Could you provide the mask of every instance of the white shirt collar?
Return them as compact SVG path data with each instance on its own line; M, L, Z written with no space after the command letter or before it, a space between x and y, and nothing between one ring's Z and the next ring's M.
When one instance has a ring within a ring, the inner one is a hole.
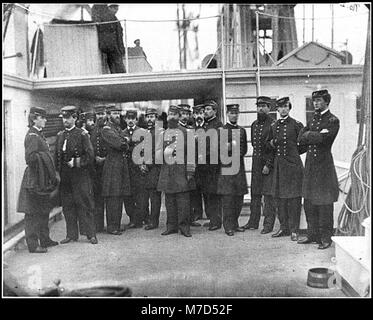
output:
M329 112L329 108L325 109L324 111L320 112L321 115L325 114L328 110Z
M74 129L75 128L75 124L73 127L69 128L65 128L65 130L70 131Z
M286 120L289 116L288 114L287 116L283 118L281 116L279 120Z
M39 129L38 127L34 126L32 127L34 128L38 131L41 132L42 130L42 128Z
M238 126L237 122L236 124L231 123L228 119L227 122L228 123L233 126Z

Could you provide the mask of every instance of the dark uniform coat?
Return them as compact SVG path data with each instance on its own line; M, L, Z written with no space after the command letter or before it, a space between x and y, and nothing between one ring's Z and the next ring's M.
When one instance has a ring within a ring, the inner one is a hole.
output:
M251 184L251 195L267 195L271 193L273 169L274 150L270 147L268 142L268 138L270 134L271 126L275 121L268 115L263 121L256 120L252 123L251 128L251 143L253 147L252 163ZM267 175L263 175L262 171L265 165L270 168L270 173Z
M179 125L174 129L178 129L176 136L173 136L171 141L164 140L163 145L163 149L165 152L168 146L174 143L177 145L181 141L177 139L180 133L184 136L184 164L173 163L175 164L169 164L164 160L160 173L157 188L158 191L162 191L166 193L175 193L186 192L195 189L195 180L194 178L188 181L187 174L194 174L195 170L195 165L188 165L186 153L187 153L187 129ZM172 133L173 129L168 128L164 133L164 137L167 137L168 134ZM172 154L176 157L176 151Z
M288 116L286 119L280 119L272 124L269 139L269 141L273 139L273 143L275 148L275 155L273 167L273 177L272 190L271 194L276 198L294 198L302 196L303 164L299 154L306 152L298 145L297 138L300 131L303 127L302 123Z
M108 153L105 161L102 180L103 180L102 195L105 197L119 197L131 194L130 185L130 180L126 155L128 148L128 142L119 126L113 123L109 122L102 128L102 137L106 145L107 151Z
M127 127L123 132L124 136L128 138L129 147L126 153L126 155L128 166L130 178L131 192L134 193L140 192L144 190L146 183L147 176L146 173L141 172L139 164L134 163L132 157L132 153L134 149L143 139L138 141L134 141L132 137L135 132L139 130L145 134L146 130L136 125L134 128Z
M73 195L74 201L78 203L83 207L89 210L93 210L94 206L92 181L90 175L90 171L93 164L94 154L92 145L88 133L75 126L73 129L60 131L57 135L56 148L56 159L57 167L61 174L61 190L67 190L71 188L71 184L74 184L75 189ZM67 164L72 158L80 158L80 165L74 164L73 168L68 167ZM77 182L79 186L75 185Z
M151 135L152 139L152 159L151 164L147 164L147 167L148 171L146 175L146 180L145 187L148 189L157 189L157 187L159 176L161 170L162 164L157 164L156 165L155 160L157 146L161 141L160 137L161 138L164 132L164 128L154 127L150 129L148 129L148 131ZM156 141L155 135L157 129L157 134L159 141Z
M92 130L90 135L90 139L94 150L94 157L98 156L104 159L107 155L107 149L104 141L101 134L102 132L103 126L100 126L96 124ZM97 163L94 159L94 169L93 173L94 183L96 189L101 189L102 187L102 174L104 162L100 163Z
M220 167L219 164L210 164L210 155L213 151L213 149L218 150L218 146L212 145L210 147L209 143L210 139L207 136L206 143L206 165L199 168L199 173L201 184L201 189L202 193L207 193L217 194L217 187ZM205 121L205 131L208 131L210 129L215 129L219 135L218 129L222 127L223 125L221 121L215 117Z
M206 164L199 164L198 161L198 144L197 131L200 130L206 131L206 122L205 122L201 125L203 126L198 126L195 122L194 127L194 129L196 133L196 142L195 146L196 160L196 167L195 176L196 184L202 191L203 186L205 191L207 189L206 180L207 178L208 180L208 166L207 162L208 160L206 155ZM207 148L207 143L206 146Z
M232 143L232 129L240 129L240 165L239 172L234 175L223 175L220 173L218 177L217 194L226 195L235 195L235 196L247 194L248 192L248 188L245 170L244 157L248 150L247 143L247 139L246 130L242 127L228 123L220 129L220 135L223 130L228 130L228 143ZM231 164L226 165L221 163L221 167L230 167ZM232 152L229 152L228 155L231 156ZM219 144L220 147L220 141Z
M46 140L42 132L33 127L31 127L27 133L24 141L25 151L25 158L27 166L25 170L21 185L17 209L18 212L31 213L37 212L38 207L42 205L46 206L46 210L51 209L51 205L49 202L49 195L56 189L57 185L56 172L52 157ZM37 196L38 204L31 200L32 195Z
M98 24L97 26L99 45L100 50L104 52L114 52L124 54L125 50L123 42L123 30L121 25L119 21L115 23ZM117 21L116 15L109 11L107 5L101 4L95 4L92 8L92 15L93 21L98 22Z
M301 131L298 138L300 145L308 147L305 165L305 177L303 183L303 198L311 200L313 205L323 205L330 204L338 200L339 190L337 177L332 155L331 150L332 145L340 128L339 119L328 110L322 115L315 113L313 119ZM320 132L325 129L329 132L324 133Z

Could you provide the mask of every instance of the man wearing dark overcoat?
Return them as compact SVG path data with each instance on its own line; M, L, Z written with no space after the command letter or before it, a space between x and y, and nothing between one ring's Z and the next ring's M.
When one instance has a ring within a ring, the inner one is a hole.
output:
M92 17L93 21L97 22L98 39L99 49L106 55L109 68L111 73L125 73L125 68L123 62L123 57L125 54L125 50L123 42L123 30L121 25L116 16L118 9L118 4L109 4L109 6L105 4L95 4L92 8ZM114 21L116 21L111 23L104 23Z
M204 105L200 104L193 107L194 126L193 125L197 139L196 144L196 171L195 173L196 189L191 191L191 206L192 210L191 215L191 226L200 226L200 224L196 221L203 218L203 204L205 197L202 191L202 187L204 183L204 179L206 178L204 174L204 170L206 170L206 164L198 163L198 159L205 153L205 150L201 150L201 153L199 153L198 146L198 132L206 132L206 123L204 119Z
M183 127L187 130L194 130L193 125L191 125L191 109L190 105L186 104L180 104L178 105L180 112L180 116L179 125ZM197 221L201 216L198 215L202 212L198 212L199 208L195 206L196 202L196 194L197 190L192 190L190 193L190 199L191 203L190 208L191 209L190 216L190 222L191 226L202 226Z
M134 135L139 136L145 136L146 130L138 126L137 110L127 110L125 118L128 127L123 131L124 135L128 140L129 148L126 154L130 177L131 197L125 197L125 204L126 210L129 215L130 221L127 228L142 228L144 221L146 224L148 220L149 204L149 191L145 188L147 176L147 168L144 163L140 164L134 162L133 153L134 149L143 139L134 139Z
M243 227L246 229L258 229L262 210L262 198L264 195L264 200L263 213L264 217L262 235L272 231L275 222L276 210L273 197L271 195L271 188L272 180L274 151L268 144L268 137L270 133L271 126L274 121L269 114L272 102L270 97L261 96L257 98L257 120L254 121L251 126L251 143L253 147L251 181L251 187L250 185L251 194L250 217L248 223Z
M94 152L93 184L95 207L95 214L96 232L102 232L104 229L104 213L105 201L102 195L102 186L103 182L102 179L103 169L105 161L107 154L107 150L104 142L102 138L102 130L105 124L106 120L106 115L105 111L106 107L102 105L99 105L94 108L95 111L96 121L91 131L90 136L91 142L93 146Z
M129 147L128 144L128 140L124 135L120 127L120 114L121 108L114 105L107 108L108 120L103 128L101 132L102 138L106 146L107 151L107 155L104 163L102 177L103 184L102 187L102 195L105 199L106 203L107 232L114 235L122 235L121 224L123 201L124 197L131 195L130 182L126 153Z
M297 140L300 131L303 127L302 123L290 117L289 113L292 107L291 102L287 96L276 101L277 108L280 118L272 125L269 140L275 152L273 168L272 195L276 199L278 207L278 214L280 222L280 229L275 233L271 237L279 237L291 235L291 241L297 241L301 210L301 198L302 194L301 190L303 175L303 164L299 154L304 153Z
M58 245L58 242L51 240L49 234L49 214L52 207L50 199L51 195L56 189L59 181L59 177L56 171L52 156L47 142L43 132L46 122L46 112L43 108L35 107L31 107L28 119L29 123L29 129L26 135L24 143L25 149L25 158L27 166L25 170L21 185L17 208L17 212L25 212L25 233L27 246L30 253L43 253L47 252L47 247Z
M319 243L318 249L324 249L329 248L332 242L331 237L333 233L333 203L338 200L339 190L337 177L333 159L331 152L331 148L339 130L340 125L339 120L335 115L330 112L329 107L331 96L327 90L320 90L312 93L312 98L315 109L314 117L300 133L298 140L300 144L306 146L307 152L305 167L305 174L302 187L304 200L304 206L308 228L307 231L308 235L305 239L299 240L298 243L305 244L314 242Z
M148 191L148 196L149 194L151 208L150 211L150 215L148 223L144 229L147 230L151 230L159 227L159 223L160 212L161 206L161 192L157 190L157 186L160 172L162 164L156 162L156 150L158 145L162 142L161 138L164 131L163 126L158 125L157 121L158 117L158 113L156 109L148 106L145 113L145 117L147 125L147 129L150 134L151 138L151 159L150 163L146 163L146 182L145 187Z
M177 106L171 105L168 112L168 128L164 133L163 147L162 150L164 158L159 177L157 190L165 192L165 202L167 214L167 229L161 235L167 235L180 232L186 237L191 237L190 228L190 191L195 189L195 182L194 178L195 168L194 158L192 163L188 163L187 158L187 130L178 123L179 121L180 110ZM192 143L195 143L193 138Z
M235 232L245 232L244 228L239 226L238 219L243 205L244 195L248 192L248 188L245 170L244 157L247 152L247 139L246 130L242 127L238 125L239 109L239 104L231 104L226 106L228 121L219 131L219 139L220 157L222 158L223 153L227 153L232 159L232 163L230 164L221 163L221 170L218 179L217 193L221 196L223 216L223 224L225 231L228 236L233 236ZM234 157L237 161L239 156L237 172L224 173L223 170L231 166L233 171ZM226 144L224 144L225 140L223 135L227 136ZM239 133L236 137L233 132ZM235 146L237 146L237 152L235 152Z
M212 231L220 229L222 224L222 215L221 198L217 191L217 186L219 174L219 163L212 163L212 153L216 151L217 149L210 137L206 137L206 165L203 171L203 183L200 190L206 195L205 200L205 208L206 214L210 221L208 230ZM218 131L223 125L221 121L217 118L218 104L213 100L208 100L204 102L205 110L206 133L210 130L215 130L218 136Z
M56 162L61 178L60 190L63 212L66 222L67 237L60 242L63 244L78 240L79 234L78 220L84 227L85 234L92 244L97 244L95 228L94 211L93 186L90 171L92 167L94 156L93 148L88 134L81 129L76 127L75 123L77 119L77 108L73 106L62 107L60 116L66 129L57 134L56 149Z

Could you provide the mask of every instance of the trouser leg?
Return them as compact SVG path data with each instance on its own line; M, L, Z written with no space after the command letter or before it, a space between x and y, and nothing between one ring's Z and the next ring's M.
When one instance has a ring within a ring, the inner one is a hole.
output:
M211 193L207 194L206 208L206 212L210 218L210 226L217 226L220 228L222 224L222 215L221 200L221 196L217 194L214 194Z
M40 244L42 247L46 247L48 243L51 239L50 240L49 229L49 210L46 210L40 215L39 220L39 236Z
M137 227L141 227L143 222L148 214L149 200L149 194L148 190L144 189L142 191L138 190L134 193L135 207L136 208L135 212L134 221L133 221Z
M190 230L190 222L189 224L190 218L190 192L182 192L176 194L177 210L177 218L178 228L184 232L189 232Z
M222 200L223 221L223 225L226 232L235 230L235 225L234 221L235 217L235 210L234 205L235 207L234 201L235 199L233 195L223 195L221 200Z
M177 214L178 216L177 209L176 194L172 194L166 193L165 196L165 203L167 215L167 223L166 221L167 230L178 230L178 219Z
M120 223L122 214L122 210L123 198L121 197L106 197L106 206L107 210L106 214L107 220L107 231L110 232L116 231L120 230Z
M333 213L334 205L333 203L331 204L318 206L319 212L319 233L322 241L325 242L332 242L331 237L333 234L333 223L334 225L333 217Z
M128 217L129 217L130 223L134 223L135 219L136 211L136 207L135 203L134 198L131 194L130 196L124 196L123 199L125 210Z
M263 216L264 214L263 228L266 230L272 231L274 226L276 214L276 209L275 202L273 197L269 195L264 195L264 201Z
M288 215L288 199L283 198L279 198L278 201L278 210L280 225L280 229L286 232L289 232Z
M101 192L100 194L95 194L95 221L96 231L98 232L102 232L104 229L104 202L104 197L101 196Z
M320 237L319 230L319 210L318 206L313 205L311 201L306 199L304 199L304 207L307 224L307 233L308 237L312 240L319 241Z
M190 192L191 206L191 220L192 222L202 218L203 213L202 200L202 195L200 191L201 190L195 189L197 190L193 190Z
M235 217L234 222L235 228L236 230L239 226L238 220L242 209L244 197L243 195L237 195L234 200L235 206Z
M74 202L72 193L64 191L63 192L61 196L62 202L62 204L63 214L65 218L66 226L66 237L72 239L76 240L79 238L78 225L78 217L75 204Z
M161 205L161 192L160 192L155 189L151 189L153 190L150 190L151 211L150 219L149 219L151 224L155 225L153 226L157 226L159 225L159 221Z
M248 224L251 228L258 228L261 214L261 203L262 195L253 195L251 196L250 211L250 215L249 219Z
M206 193L202 193L202 197L204 205L204 209L206 217L206 218L210 220L210 213L208 209L208 194Z
M33 252L39 246L38 227L38 222L37 215L35 214L25 214L25 237L29 252Z
M294 233L298 233L299 229L300 218L301 210L301 197L298 197L294 198L288 199L288 219L290 232Z
M108 52L107 55L107 60L109 68L111 73L125 73L125 68L123 63L123 59L121 54L116 52Z

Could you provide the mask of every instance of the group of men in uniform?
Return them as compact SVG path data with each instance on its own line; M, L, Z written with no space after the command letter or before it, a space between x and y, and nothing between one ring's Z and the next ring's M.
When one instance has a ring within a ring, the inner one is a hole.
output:
M276 122L269 115L273 101L270 97L262 96L257 98L257 112L258 116L251 126L251 142L253 147L251 193L251 214L248 222L243 228L248 229L258 229L263 197L264 198L263 213L264 217L262 234L270 233L273 229L277 211L280 224L280 228L272 237L290 236L291 240L301 244L318 243L318 249L325 249L330 247L333 230L333 203L337 201L339 192L336 173L331 152L331 148L339 129L339 119L329 111L331 96L327 90L320 90L312 93L312 100L316 111L311 121L304 127L302 123L289 116L292 105L288 97L281 98L276 101L276 107L280 117ZM308 234L306 238L298 240L299 226L302 202L302 196L304 200L304 206L308 228ZM307 152L305 165L304 169L300 154Z
M325 89L312 94L316 114L306 127L288 115L292 107L288 97L277 100L276 105L280 118L276 121L269 116L273 99L263 96L257 98L257 118L251 126L251 143L253 147L251 191L251 213L248 223L241 227L238 223L244 196L248 191L245 169L244 158L248 150L248 142L245 129L238 125L239 104L226 105L227 122L223 125L217 116L219 106L213 99L192 108L188 104L170 105L168 112L166 129L157 122L159 112L150 106L145 113L146 128L138 126L138 115L136 110L128 110L125 116L126 130L121 128L121 108L114 106L96 106L94 113L86 113L82 128L77 127L78 114L75 105L61 108L61 115L65 129L57 134L55 153L56 177L51 178L54 185L59 181L60 198L66 222L66 237L61 244L77 241L80 233L85 235L92 244L98 243L96 232L104 232L106 210L106 230L109 234L121 235L124 230L121 226L123 204L129 219L128 228L144 228L148 231L159 227L161 196L164 192L167 217L166 229L161 235L167 235L179 232L186 237L191 237L190 226L202 226L196 221L202 218L204 210L209 222L205 224L209 231L219 230L222 226L228 236L250 229L257 229L262 212L262 197L264 196L263 214L264 218L262 234L272 232L277 211L280 222L280 230L271 237L291 236L291 240L297 241L301 208L303 196L308 228L308 236L297 243L319 243L319 249L330 247L333 228L333 203L338 199L338 186L330 148L339 130L339 119L329 112L330 95ZM238 168L233 173L223 174L233 164L222 160L224 154L228 157L238 157ZM191 162L189 155L191 131L196 152ZM306 164L304 170L300 154L307 152ZM198 137L200 132L204 133L205 143ZM47 235L48 244L55 243ZM138 151L141 161L133 154ZM150 147L149 154L144 146ZM29 155L26 147L26 160Z

